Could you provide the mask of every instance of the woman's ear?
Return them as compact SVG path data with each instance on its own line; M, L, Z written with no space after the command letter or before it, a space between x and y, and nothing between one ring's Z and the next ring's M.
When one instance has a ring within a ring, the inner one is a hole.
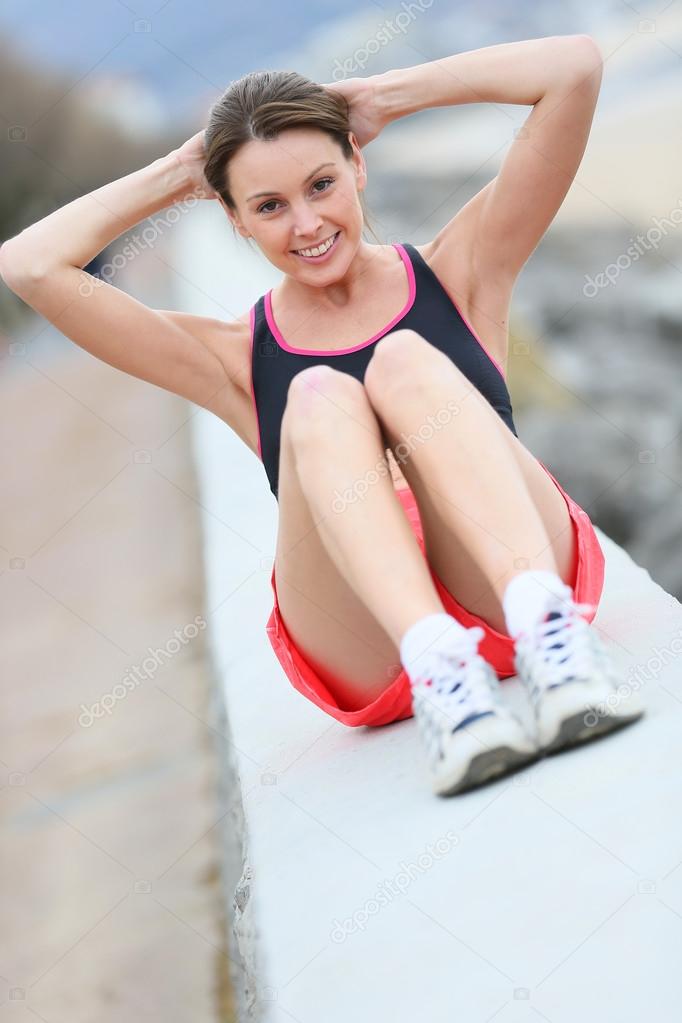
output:
M221 196L218 194L218 199L222 207L231 223L243 237L247 238L250 237L248 232L238 220L232 210L227 205Z
M361 149L353 132L349 131L348 135L349 141L353 149L353 161L356 177L356 183L358 190L362 190L366 187L367 179L366 163Z

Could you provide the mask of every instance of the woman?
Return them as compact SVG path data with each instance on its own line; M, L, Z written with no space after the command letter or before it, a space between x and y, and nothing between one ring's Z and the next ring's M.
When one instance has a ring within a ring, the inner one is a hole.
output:
M220 416L261 459L280 510L268 639L294 687L347 726L378 725L415 715L425 745L433 792L452 795L527 762L637 719L643 710L617 704L613 666L591 627L602 589L604 557L589 519L517 437L503 369L507 353L507 313L515 278L551 222L573 180L585 147L601 81L601 56L591 37L570 35L499 45L364 79L318 85L293 72L256 72L233 83L211 110L208 128L165 157L62 208L3 245L0 268L11 288L73 340L111 365L184 396ZM366 168L361 149L394 119L426 107L481 101L534 106L495 177L426 244L369 245L362 238ZM81 268L125 230L189 194L219 201L233 226L283 272L282 282L232 323L170 311L152 310L105 283L89 281ZM535 710L533 735L504 704L498 680L518 672Z

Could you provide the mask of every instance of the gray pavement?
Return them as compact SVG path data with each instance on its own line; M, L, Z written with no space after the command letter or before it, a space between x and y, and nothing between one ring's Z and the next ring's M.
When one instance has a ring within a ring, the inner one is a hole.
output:
M187 422L195 408L182 400L106 366L60 336L46 320L36 317L4 359L0 390L3 429L0 587L3 627L0 791L2 904L0 940L0 1020L84 1023L141 1019L201 1023L234 1020L225 937L224 899L220 884L220 831L227 811L219 798L218 748L224 741L209 702L210 678L205 652L204 608L200 528Z

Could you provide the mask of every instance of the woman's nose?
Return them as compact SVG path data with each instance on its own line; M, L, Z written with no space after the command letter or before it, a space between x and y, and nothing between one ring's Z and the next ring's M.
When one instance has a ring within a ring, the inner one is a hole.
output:
M294 230L295 235L305 240L315 240L323 221L318 212L309 207L303 206L296 209L293 216Z

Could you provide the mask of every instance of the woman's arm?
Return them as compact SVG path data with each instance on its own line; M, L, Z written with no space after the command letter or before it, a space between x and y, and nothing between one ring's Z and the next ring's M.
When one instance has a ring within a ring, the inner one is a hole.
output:
M185 397L226 418L234 382L220 353L221 328L228 326L207 318L193 316L191 330L160 310L154 310L82 269L111 242L146 218L184 199L212 198L215 193L205 190L193 171L201 163L203 133L199 133L178 149L145 167L70 202L4 243L0 251L0 275L15 293L81 347L116 368Z
M575 83L577 71L587 75L597 72L601 65L601 56L593 38L582 35L548 37L494 45L476 50L459 53L424 64L390 71L375 77L387 123L405 115L436 106L481 103L535 105L551 90L567 82Z
M384 123L429 107L480 102L533 105L530 115L515 135L496 178L487 184L436 236L432 246L447 260L461 260L466 245L475 277L513 280L551 223L572 183L585 150L601 82L603 62L599 48L589 35L549 37L495 45L403 69L392 70L372 78L376 103L381 110ZM466 132L461 132L460 145L466 147Z
M148 217L180 201L183 196L192 200L192 185L185 170L171 152L145 167L74 200L25 229L18 235L3 244L0 250L0 268L7 283L38 281L52 270L66 266L82 268L119 236Z

